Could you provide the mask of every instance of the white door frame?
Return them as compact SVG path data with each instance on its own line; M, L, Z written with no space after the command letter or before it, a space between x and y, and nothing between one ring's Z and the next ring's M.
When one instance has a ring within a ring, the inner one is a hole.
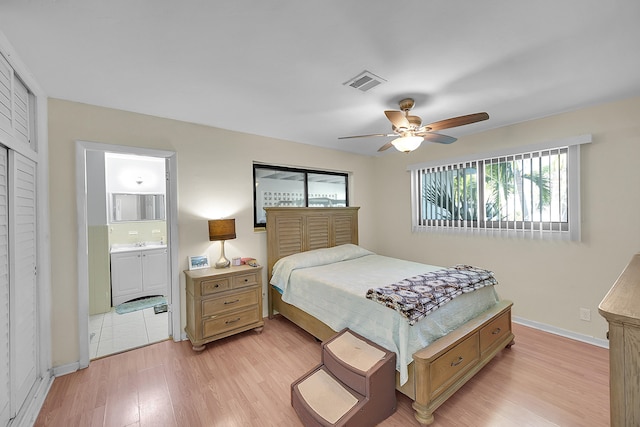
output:
M177 161L175 152L126 146L115 145L85 141L76 141L76 185L78 229L78 269L77 273L78 285L79 356L79 368L85 368L89 366L90 357L89 352L89 283L88 260L88 234L86 168L86 151L99 151L165 158L166 162L168 178L167 191L167 239L170 261L170 318L169 331L173 336L174 341L181 341L180 324L179 273L178 264L177 194Z

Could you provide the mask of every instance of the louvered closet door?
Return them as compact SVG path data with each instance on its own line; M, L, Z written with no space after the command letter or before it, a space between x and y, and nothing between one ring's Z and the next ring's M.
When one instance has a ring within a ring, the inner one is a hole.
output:
M9 134L11 133L12 123L12 91L11 87L13 79L13 72L11 67L7 61L0 54L0 129L5 131Z
M10 269L11 327L10 343L11 353L11 370L12 394L11 398L12 406L11 411L15 413L19 408L19 404L24 402L37 377L37 355L38 341L37 334L36 258L36 193L36 163L13 151L9 151L9 189L10 193L9 212L9 246L11 257Z
M30 141L30 119L30 113L29 92L26 86L14 75L14 101L13 105L14 117L14 121L13 126L15 131L15 135L17 139L28 144Z
M8 235L8 207L7 203L8 199L7 178L7 151L5 147L0 146L0 426L6 426L11 417L10 396L11 395L10 376L9 323L9 278L8 255L9 236Z

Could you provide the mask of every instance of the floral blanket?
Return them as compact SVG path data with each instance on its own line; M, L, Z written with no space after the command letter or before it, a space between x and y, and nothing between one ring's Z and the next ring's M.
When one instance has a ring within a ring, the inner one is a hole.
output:
M397 311L405 317L412 326L427 315L463 293L468 293L486 286L494 285L498 283L494 277L493 272L468 265L456 265L456 266L427 273L405 279L393 284L367 291L366 298L376 301Z

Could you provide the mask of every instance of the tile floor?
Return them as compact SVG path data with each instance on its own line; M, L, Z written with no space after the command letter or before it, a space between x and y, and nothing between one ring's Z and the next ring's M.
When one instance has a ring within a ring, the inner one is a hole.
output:
M89 321L90 347L90 359L93 359L135 348L168 339L168 312L155 314L153 307L124 314L118 314L112 306L111 312L90 316Z

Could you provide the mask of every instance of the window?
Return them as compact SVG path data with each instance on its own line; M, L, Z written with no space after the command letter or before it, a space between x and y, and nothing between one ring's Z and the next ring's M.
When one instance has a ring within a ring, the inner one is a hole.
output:
M258 164L253 164L254 186L254 227L262 227L266 226L266 213L264 208L281 206L296 207L348 207L348 174L344 173L301 169Z
M448 230L516 235L534 238L557 238L579 240L579 145L591 141L591 136L582 136L559 143L542 145L508 153L496 153L478 158L463 159L436 164L424 164L410 167L412 174L412 194L414 231Z

